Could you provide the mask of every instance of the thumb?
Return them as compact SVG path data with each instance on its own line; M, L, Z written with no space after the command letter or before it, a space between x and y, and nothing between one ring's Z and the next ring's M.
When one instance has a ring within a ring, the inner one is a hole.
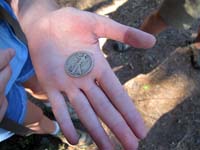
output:
M128 44L137 48L150 48L154 46L156 41L155 37L154 36L150 34L134 28L127 26L121 24L115 21L108 18L102 16L96 15L97 26L96 27L95 32L98 37L104 37L118 41Z

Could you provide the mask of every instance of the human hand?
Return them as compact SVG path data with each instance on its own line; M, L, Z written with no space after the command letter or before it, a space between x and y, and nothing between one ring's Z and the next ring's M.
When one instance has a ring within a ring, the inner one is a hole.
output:
M72 8L65 8L50 13L32 24L26 35L28 39L31 57L38 78L42 86L46 92L51 103L54 114L61 127L64 134L70 143L76 144L78 140L78 137L69 115L62 93L66 94L82 122L100 149L110 150L113 149L111 142L106 134L99 121L99 117L110 128L122 144L126 150L136 149L138 144L138 140L144 137L146 133L143 121L134 106L132 102L118 80L100 51L98 39L101 37L105 37L124 42L133 46L141 48L153 47L156 39L152 36L136 29L125 26L109 19L92 13L82 11ZM94 66L90 73L85 76L78 78L71 77L65 73L64 66L66 60L73 52L84 51L90 53L94 61Z
M9 65L9 63L14 55L14 51L12 49L8 49L6 50L0 50L0 122L1 122L6 112L8 104L7 100L5 96L5 91L6 85L9 79L10 79L11 73L11 69Z

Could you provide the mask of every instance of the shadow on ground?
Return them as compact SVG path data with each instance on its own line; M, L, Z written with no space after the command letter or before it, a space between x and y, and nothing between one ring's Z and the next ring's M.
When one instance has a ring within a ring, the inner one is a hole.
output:
M141 113L144 119L146 124L150 130L146 138L140 144L140 148L138 149L145 150L191 150L197 150L200 145L199 136L199 132L198 125L199 127L200 107L200 98L199 100L200 93L199 91L200 77L199 75L200 71L193 69L190 62L191 60L191 53L190 49L186 48L177 48L166 60L152 71L147 74L140 75L126 82L125 87L128 92L130 96L134 101L136 106Z
M182 103L177 105L173 110L167 113L162 115L161 118L159 118L151 129L144 141L141 142L139 150L199 150L200 142L200 132L199 127L200 119L199 121L200 113L200 108L199 110L200 105L199 94L195 94L197 95L192 95L191 97L184 99Z

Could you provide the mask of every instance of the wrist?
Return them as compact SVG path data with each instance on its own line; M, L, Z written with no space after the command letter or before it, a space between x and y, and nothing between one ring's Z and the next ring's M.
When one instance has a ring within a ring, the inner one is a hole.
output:
M41 18L58 9L59 9L59 7L55 0L11 0L10 3L11 6L21 26L21 27L25 34L32 28L37 21Z

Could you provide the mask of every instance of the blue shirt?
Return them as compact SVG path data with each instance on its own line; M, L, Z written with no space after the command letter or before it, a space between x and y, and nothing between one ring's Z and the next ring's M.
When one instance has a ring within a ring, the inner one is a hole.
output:
M12 74L10 79L6 87L5 94L6 95L7 95L13 84L16 80L20 73L28 57L28 52L27 48L15 35L12 31L9 25L5 22L1 20L0 21L0 47L1 51L3 49L12 48L14 49L16 53L14 58L11 60L10 65L12 70ZM9 5L4 1L6 0L0 0L0 5L4 7L10 14L12 16L15 18L16 18L12 10Z
M12 48L14 49L16 53L13 59L11 60L10 65L12 70L12 74L10 79L6 87L5 92L6 97L10 95L10 93L17 91L12 89L15 87L16 89L16 87L15 83L17 79L21 72L23 72L22 69L28 58L28 50L26 46L26 45L19 40L15 35L8 24L8 23L4 22L6 21L0 20L0 50L4 50L8 48ZM18 116L18 120L22 120L22 118L20 115L21 112L19 111L13 114L10 110L12 110L14 106L19 108L15 108L16 110L20 109L19 107L24 107L23 105L17 105L13 104L12 106L11 104L12 109L8 109L6 113L9 117L9 114L16 116ZM5 130L1 129L0 130L0 142L8 138L14 134ZM0 5L7 10L12 17L16 18L12 10L5 0L0 0ZM10 103L17 101L18 96L11 100L10 99Z

